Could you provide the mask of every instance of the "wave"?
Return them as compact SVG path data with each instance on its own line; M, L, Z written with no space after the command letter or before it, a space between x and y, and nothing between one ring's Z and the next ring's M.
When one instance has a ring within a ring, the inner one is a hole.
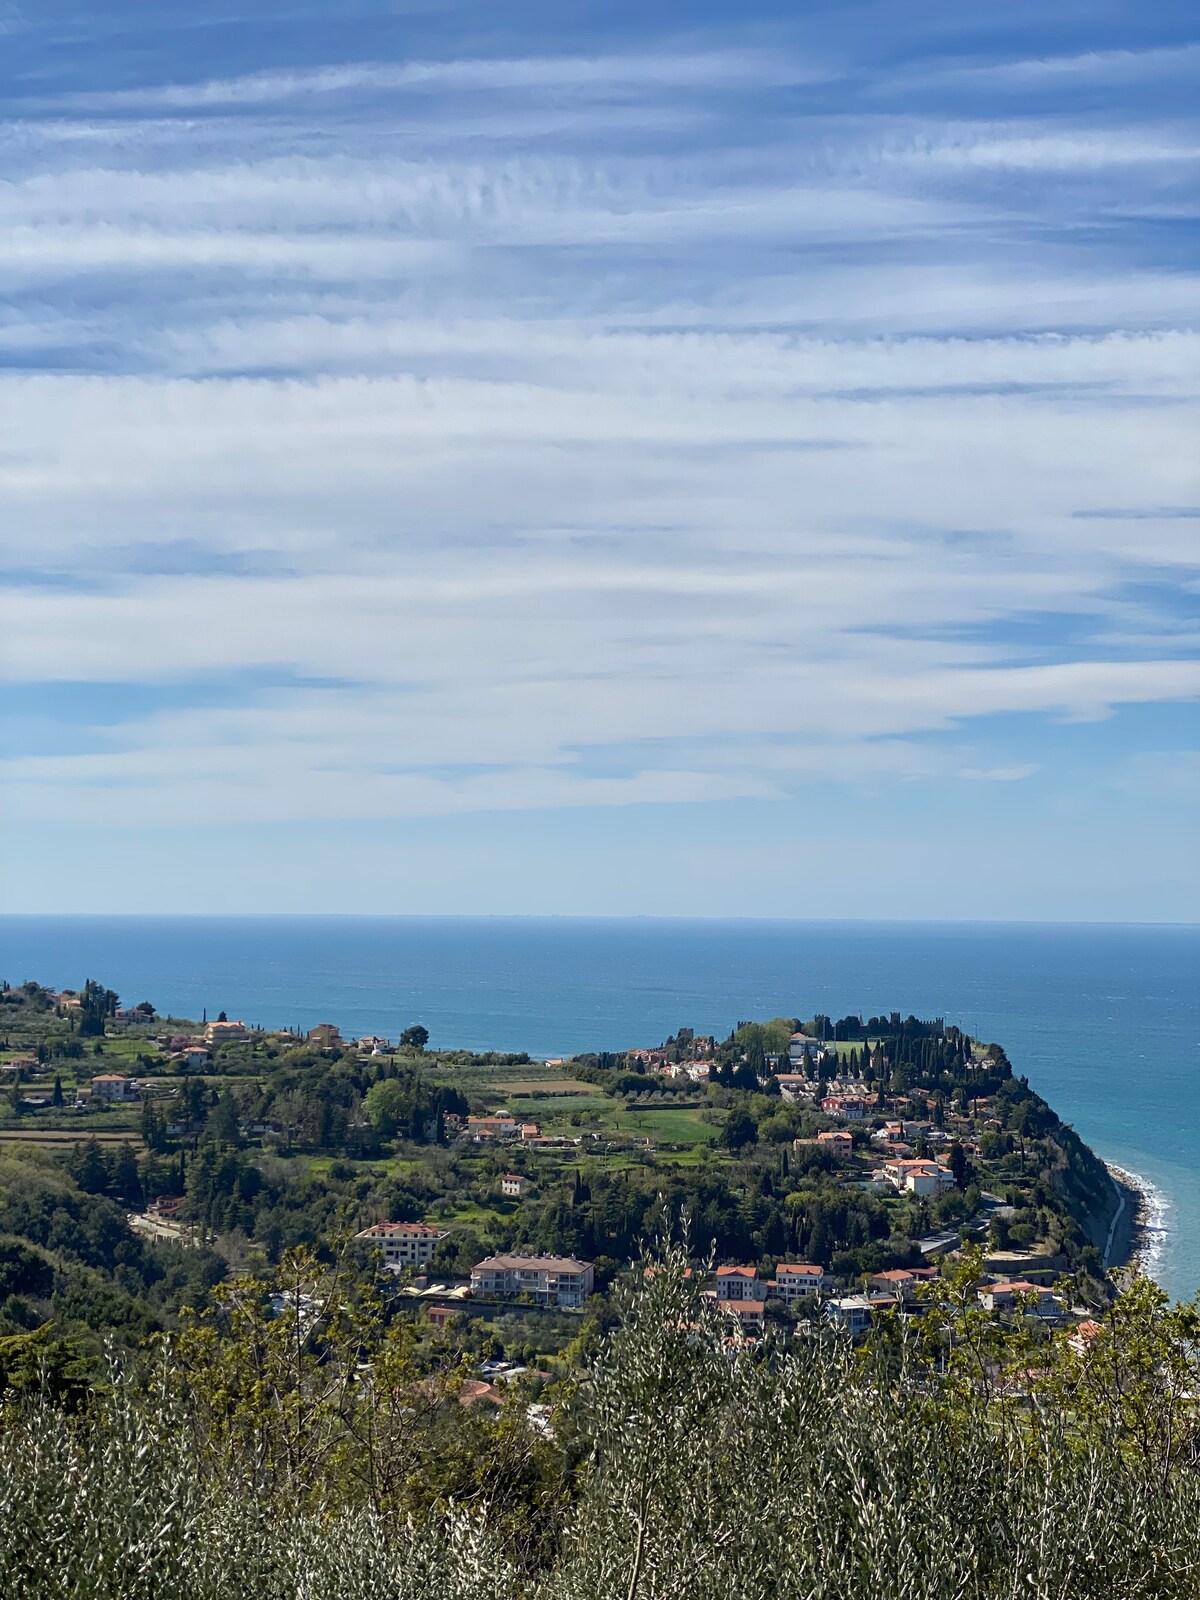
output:
M1161 1283L1169 1234L1168 1217L1172 1208L1170 1199L1164 1190L1142 1174L1108 1161L1108 1170L1136 1195L1137 1226L1131 1263L1148 1276Z

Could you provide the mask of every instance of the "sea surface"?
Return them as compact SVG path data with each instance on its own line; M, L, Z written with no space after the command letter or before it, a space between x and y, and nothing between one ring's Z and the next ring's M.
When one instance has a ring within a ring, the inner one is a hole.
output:
M552 919L323 917L199 918L0 917L0 978L77 988L90 976L117 990L127 1004L149 999L160 1011L199 1019L204 1010L271 1027L336 1022L347 1036L375 1032L394 1038L410 1022L428 1026L434 1045L558 1055L657 1043L682 1025L724 1036L739 1020L794 1015L901 1012L944 1017L982 1040L1003 1043L1013 1064L1102 1157L1140 1176L1153 1196L1150 1268L1174 1296L1191 1296L1200 1283L1200 927Z

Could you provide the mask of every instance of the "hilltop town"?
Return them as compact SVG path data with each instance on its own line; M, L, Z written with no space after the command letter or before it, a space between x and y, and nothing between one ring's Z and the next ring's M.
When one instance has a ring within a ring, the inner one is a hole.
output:
M1104 1275L1128 1247L1129 1204L1096 1157L1012 1068L999 1044L977 1042L943 1020L888 1014L741 1023L723 1040L681 1029L664 1042L556 1060L433 1049L420 1023L393 1041L375 1035L345 1040L334 1022L297 1033L253 1028L223 1013L199 1023L159 1016L150 1000L129 1006L94 982L74 992L28 984L1 994L0 1219L14 1262L0 1312L10 1331L70 1311L85 1327L168 1328L186 1303L203 1304L219 1282L270 1269L288 1249L308 1246L326 1259L343 1250L384 1286L394 1313L453 1333L511 1367L557 1357L605 1320L605 1298L648 1241L685 1228L704 1297L740 1342L828 1325L859 1336L877 1322L920 1317L968 1253L977 1307L1001 1320L1045 1327L1087 1322L1112 1293Z

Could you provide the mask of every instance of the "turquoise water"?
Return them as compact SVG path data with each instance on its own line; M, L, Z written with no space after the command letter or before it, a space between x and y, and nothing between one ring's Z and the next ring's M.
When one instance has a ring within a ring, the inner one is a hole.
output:
M208 919L15 917L0 919L0 975L77 988L88 975L102 979L130 1003L149 998L159 1009L199 1018L203 1008L273 1027L335 1021L347 1032L395 1035L408 1023L423 1021L437 1045L529 1051L537 1056L655 1043L681 1025L723 1034L742 1018L899 1010L946 1017L982 1039L1003 1042L1015 1066L1104 1158L1128 1168L1153 1185L1161 1211L1154 1270L1171 1293L1190 1296L1200 1284L1200 928L547 919L279 918Z

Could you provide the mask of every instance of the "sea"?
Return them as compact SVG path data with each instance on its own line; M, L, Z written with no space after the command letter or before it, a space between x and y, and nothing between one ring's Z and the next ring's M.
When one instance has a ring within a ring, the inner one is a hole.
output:
M375 1033L394 1038L412 1022L429 1028L432 1046L529 1052L534 1058L656 1044L682 1026L723 1036L741 1020L789 1016L901 1013L944 1018L982 1041L1003 1043L1012 1063L1103 1158L1133 1174L1149 1197L1146 1265L1171 1295L1189 1299L1200 1282L1200 927L553 918L295 917L13 917L0 918L0 978L77 988L90 976L117 990L127 1005L148 999L164 1014L213 1019L220 1010L254 1025L304 1028L331 1020L347 1035Z

